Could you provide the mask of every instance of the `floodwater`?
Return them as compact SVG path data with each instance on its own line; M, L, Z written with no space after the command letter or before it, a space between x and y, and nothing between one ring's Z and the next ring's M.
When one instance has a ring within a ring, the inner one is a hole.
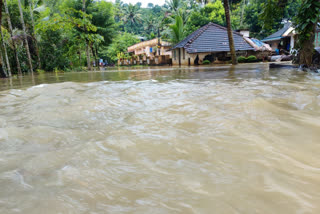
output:
M137 68L133 70L84 73L44 74L0 81L0 213L46 214L69 213L75 214L88 213L204 213L289 214L320 213L320 75L301 73L293 69L269 69L265 63L248 65L189 68Z

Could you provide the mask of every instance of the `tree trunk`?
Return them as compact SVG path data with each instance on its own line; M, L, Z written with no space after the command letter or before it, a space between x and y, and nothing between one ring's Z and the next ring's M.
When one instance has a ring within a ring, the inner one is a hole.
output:
M98 55L99 57L98 51L98 47L96 44L95 51L96 56L97 60L96 58L96 64L99 71L99 66L100 68L99 64L99 60Z
M20 63L18 55L16 46L15 42L12 38L13 38L13 30L10 16L6 0L4 0L5 11L6 11L8 23L10 36L11 36L13 48L13 51L16 59L18 74L19 75L21 76L22 74Z
M9 75L7 71L4 59L3 60L2 48L0 48L0 57L2 69L2 75L4 75L4 77L9 77Z
M94 45L92 44L91 44L91 51L94 58L95 66L94 70L96 70L96 68L98 67L97 64L98 66L97 61L97 57L96 53L94 49Z
M87 40L86 43L86 48L87 62L87 66L89 71L91 71L90 52L89 42Z
M3 72L3 75L4 73L7 78L9 76L6 68L6 64L4 60L2 52L2 48L0 48L0 54L1 64Z
M228 0L224 0L224 4L225 14L226 18L227 28L229 43L230 50L231 54L232 64L235 65L237 64L237 60L235 50L234 42L233 38L233 34L231 26L230 15L229 3Z
M88 39L86 39L86 48L87 64L88 70L91 71L90 55L90 47ZM83 0L82 10L84 14L85 12L86 14L86 4L85 6L86 0ZM84 25L84 30L86 34L87 32L86 25Z
M19 9L20 13L21 22L23 29L25 45L26 50L28 58L29 67L32 75L33 75L33 69L31 56L28 42L27 37L26 29L24 20L22 7L21 2L21 0L18 0Z
M0 52L1 56L1 62L0 62L3 69L1 73L1 76L7 77L8 75L6 72L6 70L4 64L3 58L2 56L2 52L1 54ZM1 29L2 17L2 13L3 3L1 0L0 5L0 27ZM1 48L0 51L1 52ZM3 40L3 37L2 38Z
M6 65L8 73L9 77L10 77L12 76L10 64L7 51L7 48L3 38L4 38L1 26L0 29L0 31L2 39L2 45L4 50L5 58L7 66ZM4 61L3 62L4 64Z
M314 52L314 46L315 34L317 23L315 23L314 27L313 25L313 30L314 31L310 32L310 39L303 42L303 43L301 46L301 48L299 54L299 63L300 65L304 65L308 67L311 67L312 65L312 60Z
M35 30L35 26L33 12L33 0L29 0L29 4L30 14L32 22L33 35L35 43L35 47L36 51L38 64L38 68L41 69L41 63L39 51L38 44L36 37Z

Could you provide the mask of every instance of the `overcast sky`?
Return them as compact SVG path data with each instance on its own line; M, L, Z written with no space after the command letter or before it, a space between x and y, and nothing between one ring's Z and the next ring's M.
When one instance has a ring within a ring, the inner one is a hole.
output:
M121 0L125 3L129 3L136 4L137 2L141 2L142 3L142 7L147 7L148 3L153 3L154 5L159 4L157 5L162 6L165 2L165 0ZM112 0L112 2L115 2L115 0ZM111 0L106 0L109 1Z

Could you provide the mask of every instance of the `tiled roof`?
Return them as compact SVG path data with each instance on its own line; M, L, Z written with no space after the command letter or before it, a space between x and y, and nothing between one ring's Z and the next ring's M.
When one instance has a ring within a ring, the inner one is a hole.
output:
M292 24L291 22L287 22L284 26L283 28L271 35L267 37L260 41L270 41L277 40L281 39L284 33L290 28Z
M191 34L186 38L173 47L173 49L178 48L185 48L188 53L194 53L215 52L219 52L230 51L227 30L227 28L221 26L213 23L209 23ZM243 38L242 35L236 32L233 32L234 42L236 51L253 50L255 49L249 45Z

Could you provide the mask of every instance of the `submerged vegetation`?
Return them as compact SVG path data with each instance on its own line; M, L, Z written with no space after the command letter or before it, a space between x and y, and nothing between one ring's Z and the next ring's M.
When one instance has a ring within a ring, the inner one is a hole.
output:
M308 64L308 55L311 47L309 40L314 37L312 33L318 20L320 3L314 0L235 0L231 1L213 0L209 1L189 0L167 0L165 4L161 6L150 3L145 9L140 2L134 5L125 3L120 0L114 2L87 0L1 0L1 39L0 48L1 72L2 76L8 76L41 70L47 71L62 70L78 70L86 66L89 71L95 68L91 65L99 65L99 58L111 64L116 63L119 56L126 57L126 48L144 39L154 39L160 34L162 39L170 41L174 44L180 41L193 31L211 22L226 26L228 22L225 11L230 11L230 29L248 29L253 37L260 39L278 30L281 26L281 20L294 18L298 30L301 35L299 42L301 49L308 47L301 58L304 64ZM229 5L229 9L225 7Z

